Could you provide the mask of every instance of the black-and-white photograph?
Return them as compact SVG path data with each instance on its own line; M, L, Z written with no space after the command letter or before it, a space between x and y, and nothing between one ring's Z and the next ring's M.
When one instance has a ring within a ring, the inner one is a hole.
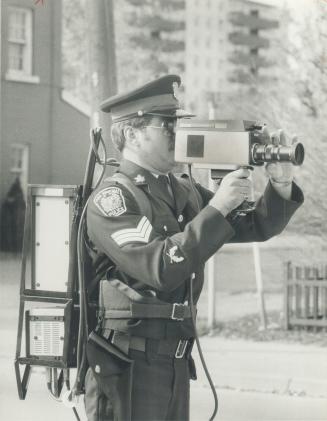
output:
M0 420L11 421L327 421L327 184L324 174L327 157L327 0L1 0L0 7L0 95Z

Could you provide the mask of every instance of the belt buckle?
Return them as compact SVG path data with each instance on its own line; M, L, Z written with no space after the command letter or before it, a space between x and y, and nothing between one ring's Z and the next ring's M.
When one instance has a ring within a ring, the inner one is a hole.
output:
M182 304L178 303L174 303L173 306L171 317L172 320L183 321L184 319L184 310L185 306Z
M188 340L179 340L178 344L176 349L175 356L176 359L180 359L184 357L186 349L188 344Z

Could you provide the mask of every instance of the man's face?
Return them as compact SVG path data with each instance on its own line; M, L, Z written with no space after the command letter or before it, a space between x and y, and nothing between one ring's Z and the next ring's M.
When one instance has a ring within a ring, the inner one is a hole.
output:
M177 119L175 118L170 118L154 117L148 124L148 125L140 130L140 147L138 153L139 157L144 164L156 171L164 173L171 171L175 164L174 156L175 146L175 127Z

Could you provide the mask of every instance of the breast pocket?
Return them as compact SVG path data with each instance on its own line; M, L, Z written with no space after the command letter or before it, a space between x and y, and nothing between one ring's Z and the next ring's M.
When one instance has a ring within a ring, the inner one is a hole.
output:
M171 216L169 215L162 215L157 217L156 217L154 221L153 220L153 225L156 231L164 236L168 236L172 235L181 231L178 221Z

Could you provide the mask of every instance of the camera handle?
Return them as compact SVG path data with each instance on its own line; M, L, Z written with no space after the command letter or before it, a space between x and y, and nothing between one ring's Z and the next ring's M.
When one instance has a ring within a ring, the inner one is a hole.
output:
M231 219L233 220L238 217L247 215L249 213L253 211L255 207L254 205L255 201L249 201L246 199L236 208L231 211L230 214ZM221 183L223 178L230 172L240 168L248 169L252 171L254 169L252 166L246 165L244 166L239 166L232 169L211 169L211 177L218 185L218 187Z

